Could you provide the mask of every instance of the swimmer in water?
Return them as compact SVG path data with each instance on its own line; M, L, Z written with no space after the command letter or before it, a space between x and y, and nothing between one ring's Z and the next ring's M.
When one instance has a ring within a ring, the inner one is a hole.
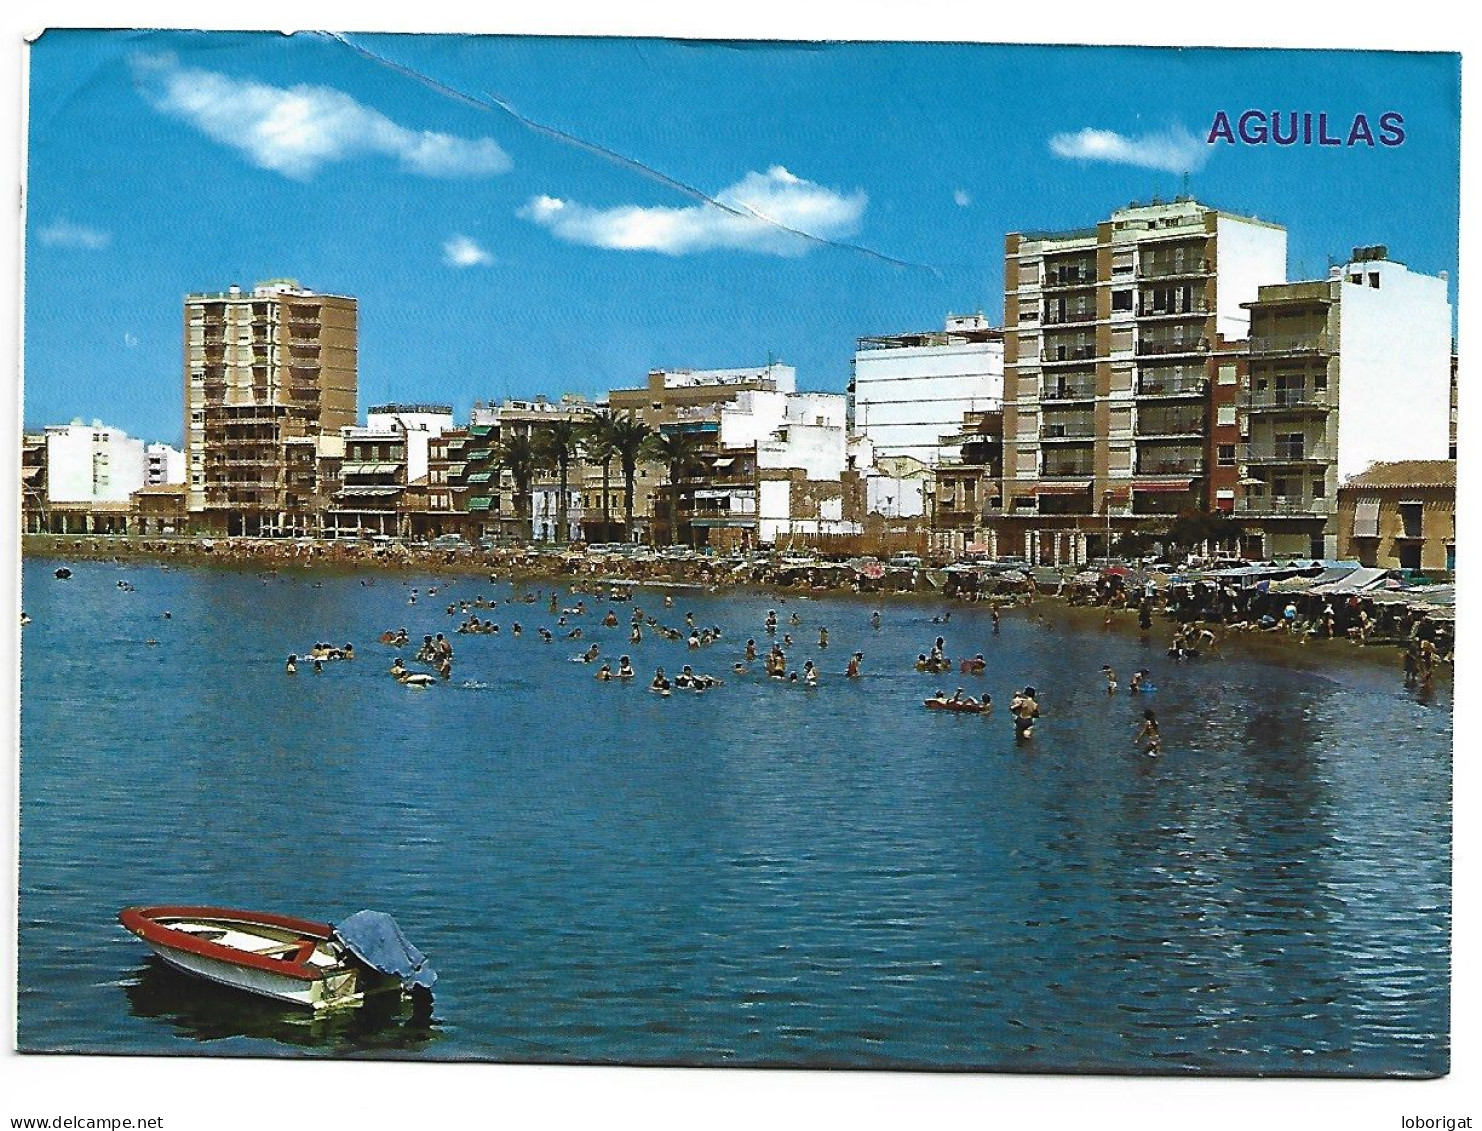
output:
M826 627L820 627L819 631L818 648L826 648L828 645L828 631Z
M629 679L634 678L636 673L632 667L630 659L626 654L620 657L617 675L618 679Z
M850 659L846 668L845 674L847 678L860 678L860 667L863 656L863 652L856 652Z
M1116 672L1108 665L1103 665L1101 670L1106 680L1106 690L1109 695L1115 693L1118 686Z
M1129 681L1129 694L1137 694L1142 693L1147 674L1146 670L1138 670L1133 673Z
M870 621L872 628L878 630L881 626L881 617L880 612L876 609L871 616Z
M812 661L805 661L803 672L803 681L810 686L816 686L818 682L818 673Z
M651 684L651 690L660 691L665 691L669 690L671 685L669 680L665 676L662 668L658 668Z
M611 669L610 663L604 662L598 670L596 674L596 679L600 681L609 681L614 678Z
M297 656L294 654L290 654L287 659L285 668L286 674L292 675L297 673Z
M754 639L748 639L746 643L745 654L745 658L748 663L756 660L757 654L756 644Z

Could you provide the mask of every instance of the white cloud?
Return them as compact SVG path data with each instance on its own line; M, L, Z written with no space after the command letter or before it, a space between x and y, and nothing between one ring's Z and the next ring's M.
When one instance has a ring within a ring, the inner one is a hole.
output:
M444 261L448 266L459 268L491 265L495 257L469 237L459 234L451 237L443 243Z
M72 223L65 219L59 219L37 231L37 236L42 245L85 250L97 250L107 247L111 242L112 237L110 233Z
M1209 147L1182 126L1173 126L1159 133L1149 133L1133 139L1113 131L1086 128L1074 133L1063 133L1051 136L1048 147L1056 156L1081 160L1110 162L1180 173L1199 170L1209 156Z
M964 190L959 188L954 190L953 197L955 204L960 207L967 208L971 203L971 196Z
M182 67L173 55L134 56L133 69L143 95L159 111L187 122L217 142L241 150L253 164L295 179L308 180L325 164L372 155L394 157L405 172L432 177L488 176L508 171L512 162L498 144L489 138L468 139L404 127L337 89L299 84L288 89L196 68Z
M601 209L549 196L533 197L517 214L542 226L564 241L609 249L657 251L672 256L718 249L744 250L784 256L798 256L808 251L808 236L828 241L856 234L868 200L862 189L845 195L795 176L782 166L773 166L764 173L750 172L738 183L715 193L714 201L679 207L647 207L628 205Z

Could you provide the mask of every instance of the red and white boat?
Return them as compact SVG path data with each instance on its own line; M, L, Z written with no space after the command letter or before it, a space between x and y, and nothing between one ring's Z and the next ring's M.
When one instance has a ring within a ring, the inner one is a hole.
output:
M429 985L436 978L420 954L406 942L389 916L362 911L338 926L278 914L212 907L171 905L125 908L119 915L120 923L172 967L220 984L277 1000L320 1010L360 1004L368 994Z

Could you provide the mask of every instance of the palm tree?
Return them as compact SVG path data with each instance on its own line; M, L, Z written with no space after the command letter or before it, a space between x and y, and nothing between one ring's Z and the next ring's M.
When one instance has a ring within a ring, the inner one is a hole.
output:
M559 545L567 540L568 528L568 485L570 465L576 456L582 436L582 426L572 419L559 419L543 427L538 438L538 445L548 466L553 464L558 472L559 492L556 511L556 541Z
M678 482L698 463L699 446L692 434L676 431L656 434L649 441L648 448L653 457L666 466L670 490L670 545L677 545L679 541L678 518L679 494Z
M494 454L494 460L499 467L510 472L515 484L515 511L517 524L521 529L521 537L529 536L527 507L529 502L531 484L537 472L548 465L541 446L526 432L516 432L500 442Z
M625 508L625 539L632 542L635 486L637 464L647 442L653 431L650 427L628 414L624 414L616 420L611 431L612 443L623 472L626 487Z
M612 462L618 454L613 438L613 430L621 418L609 409L603 409L595 413L587 422L582 443L583 453L587 459L600 465L602 469L602 541L611 541L610 500L610 475Z

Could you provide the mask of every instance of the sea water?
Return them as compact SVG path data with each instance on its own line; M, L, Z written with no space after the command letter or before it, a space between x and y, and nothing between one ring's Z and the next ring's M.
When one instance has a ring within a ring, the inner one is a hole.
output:
M55 560L24 562L20 893L19 1044L24 1050L275 1055L360 1055L536 1061L1303 1074L1436 1074L1448 1068L1450 692L1406 693L1396 662L1372 663L1348 643L1262 649L1241 639L1196 662L1167 659L1164 621L1148 640L1043 606L1008 612L995 636L987 611L912 601L731 593L638 589L631 604L595 600L559 629L544 587L367 572L337 574L75 563L71 580L54 580ZM122 906L151 903L207 903L335 920L366 907L391 912L440 972L431 1024L369 1012L320 1019L175 974L116 924ZM443 631L456 647L452 679L419 691L394 682L380 632L404 626L413 639ZM794 639L789 668L812 659L823 674L818 688L731 673L750 636L765 653L768 609ZM627 642L633 605L684 631L684 612L725 635L698 652L651 632ZM912 663L941 634L953 659L983 653L985 674L918 674ZM499 635L457 635L448 602L496 598ZM673 676L685 662L726 681L709 692L649 693L656 665ZM924 710L924 697L959 687L996 703L989 718ZM630 654L640 678L604 684L573 658L595 641L606 661ZM1030 742L1016 743L1007 700L1032 683L1044 713ZM285 674L284 659L321 641L355 644L356 658ZM1158 712L1163 752L1150 758L1134 739L1144 708ZM1149 667L1157 694L1128 695L1128 676ZM854 650L866 653L860 680L841 674ZM1109 696L1101 664L1120 674ZM539 589L539 603L502 603Z

